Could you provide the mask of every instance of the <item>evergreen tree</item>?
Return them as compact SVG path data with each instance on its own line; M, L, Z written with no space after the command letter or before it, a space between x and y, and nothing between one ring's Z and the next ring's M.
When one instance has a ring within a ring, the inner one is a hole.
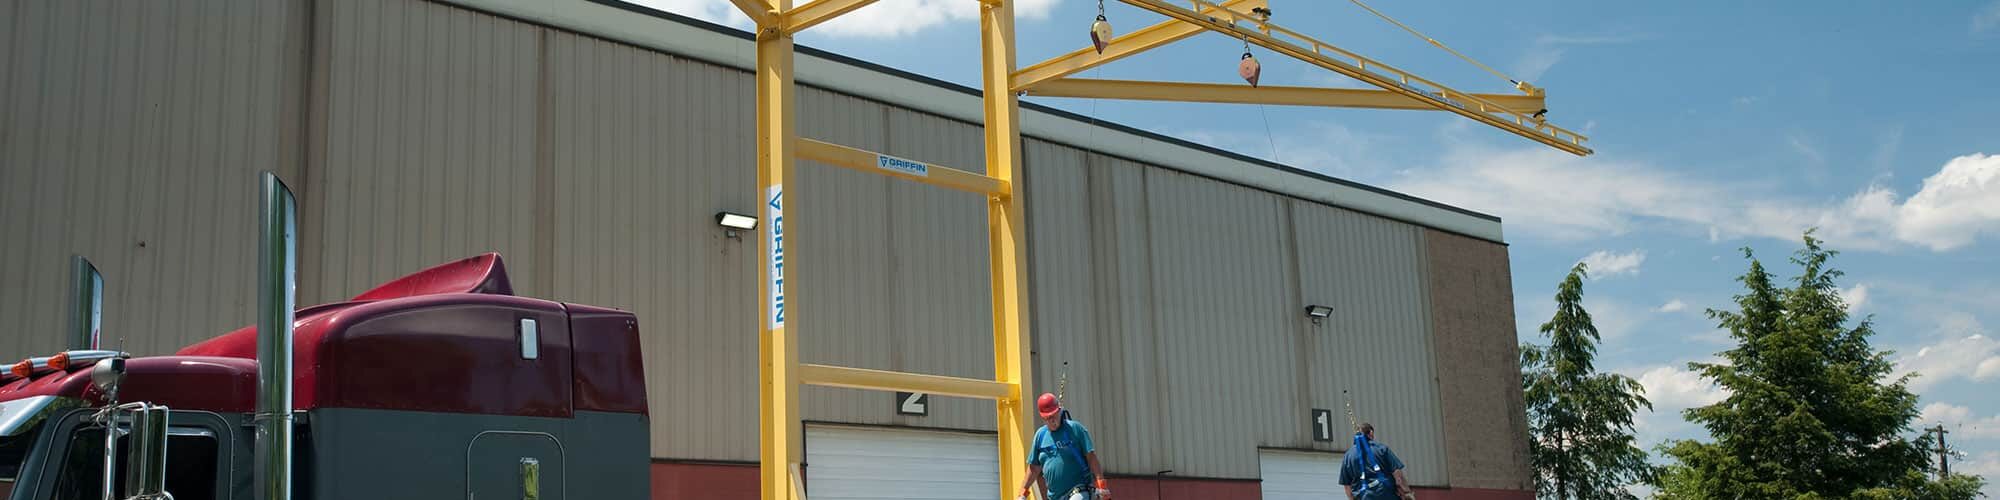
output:
M1643 395L1643 387L1631 378L1613 373L1598 373L1592 364L1601 336L1581 302L1583 280L1587 275L1587 267L1579 262L1558 287L1556 315L1539 329L1550 340L1546 348L1526 343L1521 348L1521 368L1531 436L1530 443L1531 461L1540 497L1556 499L1610 499L1633 498L1623 487L1649 478L1652 470L1646 461L1646 453L1634 444L1633 417L1639 407L1652 408Z
M1889 378L1894 368L1887 352L1872 349L1873 322L1865 318L1849 328L1846 306L1834 282L1844 274L1827 265L1836 252L1826 249L1807 231L1804 247L1790 260L1802 269L1789 288L1780 288L1750 250L1744 250L1751 269L1739 278L1746 292L1735 297L1738 310L1708 312L1739 343L1716 363L1690 363L1690 368L1731 393L1726 399L1712 405L1685 410L1684 417L1705 427L1714 441L1680 440L1661 446L1673 463L1662 469L1657 482L1661 498L1968 498L1978 490L1979 480L1959 475L1936 482L1928 479L1930 440L1909 438L1918 398L1906 388L1910 377Z

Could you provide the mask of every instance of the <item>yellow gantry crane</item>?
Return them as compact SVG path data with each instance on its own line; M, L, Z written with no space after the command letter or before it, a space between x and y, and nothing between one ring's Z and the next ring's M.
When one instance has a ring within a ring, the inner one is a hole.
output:
M1580 156L1591 154L1583 136L1546 122L1543 91L1525 82L1513 82L1522 95L1475 94L1462 92L1275 25L1266 0L1118 0L1170 19L1114 38L1107 23L1092 27L1093 45L1017 71L1014 38L1014 0L976 0L981 6L985 174L798 137L793 35L872 3L876 0L818 0L795 6L793 0L730 0L756 23L757 166L764 224L758 247L766 262L760 268L760 432L760 491L764 500L802 500L803 427L798 411L801 384L991 399L995 401L1000 488L995 497L1006 499L1025 476L1025 440L1034 423L1022 401L1031 389L1028 340L1025 204L1018 178L1021 164L1018 95L1448 111ZM976 379L801 363L795 330L786 325L785 254L798 251L798 241L784 241L785 182L793 177L798 157L987 196L993 312L994 378ZM1239 69L1251 85L1232 85L1081 79L1071 75L1205 32L1214 31L1373 85L1381 90L1257 86L1257 64L1247 51Z

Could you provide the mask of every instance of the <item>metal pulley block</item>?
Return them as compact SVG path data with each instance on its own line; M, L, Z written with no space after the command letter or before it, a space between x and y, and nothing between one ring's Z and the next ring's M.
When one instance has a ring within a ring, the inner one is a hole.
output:
M1261 65L1252 53L1246 50L1242 55L1238 67L1238 75L1254 87L1257 86L1261 75Z
M1090 35L1092 43L1098 53L1102 54L1104 50L1113 36L1113 31L1111 26L1107 19L1104 15L1100 14L1096 18L1095 22L1091 25Z

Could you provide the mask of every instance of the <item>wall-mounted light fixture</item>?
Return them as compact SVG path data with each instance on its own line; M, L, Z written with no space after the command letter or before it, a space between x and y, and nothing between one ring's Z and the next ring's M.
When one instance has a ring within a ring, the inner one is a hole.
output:
M756 228L758 221L756 217L724 211L716 214L716 223L725 229L725 236L732 238L740 238L740 231L750 231Z
M1305 313L1315 325L1319 324L1325 319L1331 316L1333 311L1331 307L1320 305L1310 305L1305 308Z

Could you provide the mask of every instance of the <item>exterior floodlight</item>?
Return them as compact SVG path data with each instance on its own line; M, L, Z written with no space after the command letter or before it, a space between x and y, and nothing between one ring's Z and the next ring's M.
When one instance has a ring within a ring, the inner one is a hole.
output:
M716 214L717 224L724 228L725 237L733 239L740 239L740 232L754 230L759 222L756 217L723 211Z
M1331 307L1320 305L1310 305L1305 308L1306 315L1311 319L1314 324L1318 324L1323 320L1331 316L1333 311Z
M755 229L759 220L756 217L728 212L718 212L716 215L717 223L726 228L746 231Z

